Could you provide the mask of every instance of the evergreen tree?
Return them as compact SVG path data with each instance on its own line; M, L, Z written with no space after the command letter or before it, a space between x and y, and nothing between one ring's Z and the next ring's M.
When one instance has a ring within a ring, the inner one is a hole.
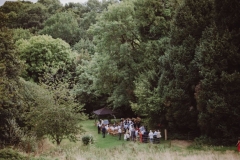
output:
M240 92L239 83L239 63L240 59L239 48L239 21L237 20L239 18L239 9L240 1L232 1L228 3L222 0L220 1L215 1L216 9L216 14L213 25L205 30L196 54L196 58L202 79L196 89L196 96L198 104L199 116L198 122L202 132L202 134L212 139L214 144L232 144L237 139L240 125L238 124L240 111L239 101L238 97ZM229 12L225 11L230 7L233 9Z
M18 55L15 48L13 41L13 34L10 29L6 28L8 19L6 15L1 12L0 13L0 140L4 143L10 143L10 142L14 143L15 142L11 141L13 137L10 136L9 131L10 128L7 122L9 120L14 119L19 120L19 118L21 114L21 97L19 93L20 84L19 83L19 75L21 74L22 64Z
M199 80L199 74L198 69L194 60L195 51L196 47L199 43L199 39L201 38L202 32L208 25L210 25L213 19L213 2L210 0L199 1L197 0L186 0L178 9L175 16L171 30L170 35L170 45L169 49L164 56L160 57L161 68L161 76L159 80L159 90L166 113L166 119L168 122L168 126L171 131L179 134L177 138L186 138L182 136L189 134L195 136L200 133L198 129L197 121L197 117L198 113L196 106L196 101L194 97L194 87L198 84Z
M234 142L234 141L238 135L240 125L236 122L239 120L240 109L238 97L240 92L239 83L239 68L238 64L240 57L238 51L240 46L236 46L231 42L232 36L228 31L223 32L219 32L216 26L213 26L205 31L200 45L196 56L199 61L200 72L203 78L200 82L196 92L198 102L199 116L199 124L201 128L202 134L207 136L215 140L219 144L224 144Z

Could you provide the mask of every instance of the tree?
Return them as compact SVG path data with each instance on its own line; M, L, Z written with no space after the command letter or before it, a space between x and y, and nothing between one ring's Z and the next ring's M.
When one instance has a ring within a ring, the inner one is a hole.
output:
M62 5L60 1L58 0L38 0L37 2L45 6L46 7L49 14L54 14L58 11L62 9Z
M19 93L20 84L19 83L19 75L21 74L22 68L22 62L19 57L14 46L12 38L13 38L13 34L11 30L6 27L8 19L6 15L1 12L0 13L0 20L1 18L0 27L0 140L4 143L8 143L12 142L11 139L13 137L4 137L7 135L4 133L8 132L9 124L8 126L7 120L12 119L16 119L18 120L21 114L21 97Z
M193 137L198 136L200 132L197 124L198 116L197 103L194 96L195 88L199 81L199 71L196 64L194 59L196 47L199 43L202 33L207 26L210 25L213 19L214 11L213 3L211 0L207 1L186 0L182 5L180 5L176 13L175 18L171 27L170 42L169 49L165 53L165 55L160 57L161 77L160 75L158 87L162 100L162 104L166 111L166 115L167 124L169 128L173 133L177 133L178 138L183 137L184 139L184 135L188 135L193 138Z
M81 36L79 31L77 15L76 16L73 12L67 11L69 12L63 12L57 13L48 18L44 24L44 28L38 33L43 34L51 35L54 38L60 38L70 44L71 46L78 42Z
M197 50L195 58L199 68L199 72L201 76L201 80L196 88L196 96L199 113L199 117L198 122L203 136L204 135L211 139L213 144L222 144L226 145L234 143L239 131L239 123L238 125L240 110L239 101L238 97L240 92L239 83L239 62L240 58L239 53L239 23L237 20L239 16L239 12L238 8L240 4L239 1L231 1L231 3L227 3L224 1L215 1L216 9L216 15L211 25L204 32ZM231 12L226 12L226 8L232 8Z
M13 34L14 32L13 37L13 39L14 43L19 40L22 39L30 39L33 34L29 31L31 30L27 29L17 28L18 29L13 29Z
M136 51L138 47L138 37L137 31L134 26L135 25L133 17L134 11L133 5L131 2L127 2L109 6L108 11L103 12L100 17L96 24L92 26L89 30L90 34L94 35L94 41L96 44L96 50L97 54L94 55L94 58L98 64L96 70L96 78L93 83L96 90L102 93L110 95L108 99L109 103L114 107L129 106L129 100L134 99L133 92L134 87L133 82L136 71L136 63L139 57Z
M69 84L65 81L61 81L64 79L59 79L48 73L44 80L44 82L40 85L30 82L25 82L25 88L24 92L25 100L29 102L29 111L25 113L26 120L27 125L31 126L32 130L36 132L37 136L40 138L46 135L48 136L55 142L56 142L58 146L65 137L73 141L77 141L77 136L82 130L79 122L87 118L82 112L82 105L77 104L74 99L74 96L70 93Z
M41 36L34 36L32 37L28 40L24 40L22 39L16 42L16 44L20 53L21 59L25 61L26 66L26 70L22 76L27 80L32 80L35 82L39 82L39 77L42 77L45 72L50 72L57 69L66 67L66 65L70 64L71 60L70 59L72 53L71 52L70 47L67 43L60 39L54 39L50 36L43 35Z
M231 42L232 36L227 30L225 33L219 33L215 26L205 30L203 37L201 45L199 46L198 51L197 57L199 61L198 65L199 65L201 75L203 78L199 83L196 93L197 98L198 102L199 118L199 124L203 135L205 135L213 139L213 143L218 144L229 144L229 141L233 142L238 135L235 133L239 132L239 125L237 122L239 118L238 114L240 113L239 106L239 102L238 98L240 89L238 85L239 81L239 71L237 61L239 60L238 47ZM232 67L235 66L235 69Z
M46 7L39 3L29 5L25 10L23 10L19 13L18 14L17 21L19 25L19 27L26 29L31 29L31 32L34 33L38 31L43 28L43 24L47 17Z
M81 13L83 14L79 16L82 18L79 20L79 28L81 32L81 38L88 39L92 40L92 36L88 35L87 32L87 31L91 25L95 24L97 20L97 15L101 15L100 14L104 9L102 7L102 3L105 3L103 2L101 3L100 1L96 0L88 0L85 4L85 12Z
M235 0L229 2L225 0L218 0L220 1L214 0L215 4L216 14L215 21L216 25L222 28L227 28L231 31L237 30L239 28L240 24L240 22L238 21L240 13L239 9L240 5L239 1ZM230 12L229 9L229 8L231 8Z
M92 56L85 52L81 53L78 57L79 60L78 65L76 68L76 75L75 80L76 84L74 87L74 93L76 96L77 101L78 101L85 104L84 108L86 113L92 113L93 110L99 109L99 105L103 107L107 105L107 96L108 91L107 86L104 86L106 92L102 92L96 89L95 84L98 79L97 80L96 74L99 74L97 69L96 71L96 68L102 64L98 62L102 60L99 60L96 56Z
M146 0L139 0L141 1L137 1L134 3L135 9L134 7L136 15L135 16L137 21L136 24L141 35L144 41L145 40L158 40L158 39L167 35L169 31L170 25L170 21L172 17L173 13L172 8L174 3L172 1L166 2Z
M74 50L78 52L79 53L88 53L92 55L95 53L95 46L92 41L91 41L88 39L84 40L86 39L80 39L82 40L78 40L80 41L76 43L72 48Z
M165 116L165 111L162 104L162 98L159 93L158 82L159 78L162 74L160 65L159 58L165 54L167 48L169 48L169 40L168 35L170 31L170 26L173 15L174 7L174 3L170 1L166 2L146 0L142 0L138 1L135 1L134 5L135 13L135 18L134 18L137 30L139 31L139 36L141 39L139 45L140 47L138 55L141 56L141 60L138 64L138 73L134 82L135 86L134 92L136 97L136 100L132 102L131 106L134 111L139 114L143 113L148 115L149 124L152 127L156 127L158 123L163 123Z
M6 24L7 27L12 28L23 27L23 25L18 21L20 14L28 8L32 3L32 2L17 1L15 2L10 1L6 1L3 6L0 7L0 11L4 13L8 16L8 20Z

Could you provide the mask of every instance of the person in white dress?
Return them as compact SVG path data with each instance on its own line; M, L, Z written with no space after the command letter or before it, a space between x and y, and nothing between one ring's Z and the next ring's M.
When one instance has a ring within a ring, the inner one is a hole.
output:
M150 143L153 143L153 138L154 134L153 134L152 130L150 130L149 135L148 134L150 141Z

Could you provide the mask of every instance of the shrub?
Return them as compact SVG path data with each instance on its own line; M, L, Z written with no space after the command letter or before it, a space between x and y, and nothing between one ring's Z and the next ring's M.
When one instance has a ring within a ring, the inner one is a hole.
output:
M0 160L27 160L27 158L20 154L18 152L8 148L6 149L4 149L0 150Z
M82 139L83 144L86 145L90 144L91 143L92 145L93 141L93 137L88 135L87 136L83 136Z
M33 152L37 148L36 137L34 133L27 131L29 132L24 132L24 131L17 123L15 119L7 119L8 124L10 129L9 130L9 131L5 133L7 139L10 139L11 144L18 144L19 148L20 149L25 152Z
M194 139L195 144L200 146L212 144L212 141L209 137L205 136L201 136Z
M212 141L209 137L205 136L199 136L201 137L197 137L194 139L194 143L188 148L191 148L197 150L208 150L208 147L211 146L212 142Z

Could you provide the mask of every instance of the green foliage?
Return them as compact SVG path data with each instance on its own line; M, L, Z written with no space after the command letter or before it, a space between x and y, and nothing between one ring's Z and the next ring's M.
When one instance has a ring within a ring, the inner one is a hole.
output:
M0 24L1 30L2 28L7 26L8 17L5 13L1 12L0 11L0 16L1 22Z
M60 1L58 0L38 0L37 3L39 3L45 6L46 7L49 14L54 14L58 11L62 9L62 5Z
M215 4L216 12L215 22L218 27L219 25L219 28L226 28L230 30L231 31L238 30L240 26L239 18L240 16L240 12L238 8L240 7L240 2L237 0L233 0L230 2L229 2L225 0L214 0ZM229 8L231 8L231 11L229 11Z
M28 131L29 132L23 132L25 131L21 128L20 128L18 124L17 124L15 119L7 119L7 125L6 129L4 133L5 133L5 138L10 140L10 144L18 144L19 149L21 149L23 151L28 153L31 152L35 151L37 148L37 141L36 136L32 133Z
M170 21L172 17L171 5L171 1L168 2L147 0L139 0L135 2L134 3L134 9L136 13L136 19L137 23L136 24L138 27L140 33L144 40L157 40L162 37L163 37L168 34L170 26Z
M82 137L82 141L84 145L92 144L93 142L93 137L88 135L86 135Z
M204 29L206 27L210 24L213 19L213 5L212 1L198 1L186 0L177 10L173 23L171 27L170 38L170 44L169 48L164 55L160 57L160 69L161 75L159 79L158 88L160 95L162 99L162 105L166 112L165 116L167 121L167 125L172 132L176 132L183 135L186 135L190 132L195 132L195 137L200 133L198 127L197 122L198 118L198 114L194 92L194 87L198 84L199 80L199 73L194 59L195 57L195 50Z
M77 15L72 12L68 11L69 12L63 12L57 13L53 15L45 21L44 26L44 28L38 33L43 34L51 35L54 38L60 38L65 41L71 45L73 45L77 42L78 42L81 36L79 30L78 26L78 22Z
M158 84L159 74L159 64L158 60L157 60L159 56L164 54L165 51L168 46L169 39L165 37L159 40L151 41L145 43L144 55L144 62L142 62L142 66L140 67L144 67L134 82L135 84L135 88L134 92L136 97L137 97L136 102L132 102L131 106L134 111L138 114L147 114L149 118L149 123L153 126L155 126L160 123L162 124L164 122L165 116L165 109L163 104L162 99L159 94ZM156 118L159 117L161 118Z
M33 3L31 2L26 2L20 1L14 2L10 1L6 1L3 6L0 7L0 12L2 12L6 14L9 18L6 24L6 26L10 28L14 28L23 27L23 25L24 24L20 23L19 19L21 14L23 13L21 12L25 12L28 7Z
M75 133L79 130L77 112L82 113L84 104L87 112L92 112L96 106L110 106L124 113L132 109L137 114L149 115L147 121L154 127L160 124L170 132L169 136L180 138L195 136L201 137L195 140L202 144L206 138L212 144L230 144L235 142L239 132L239 125L240 103L239 96L240 62L239 50L240 38L239 34L240 2L236 0L229 2L225 0L171 0L167 1L147 0L125 0L120 2L116 0L90 0L84 4L76 3L70 3L62 7L60 0L40 0L36 3L20 1L14 2L6 2L0 9L0 129L0 140L6 144L22 142L23 146L33 140L29 134L26 138L21 132L28 128L35 130L38 137L48 134L59 144L64 136L76 141ZM39 85L19 79L20 74L25 80L36 81ZM22 59L25 63L25 72L22 73ZM45 35L39 36L38 33L52 35L52 37ZM75 53L71 52L70 44ZM9 123L12 119L15 123Z
M20 154L16 151L8 148L6 148L1 150L0 151L0 160L7 160L5 159L10 160L27 160L28 158Z
M84 12L79 16L81 17L79 21L79 27L81 34L81 38L86 39L93 39L93 35L89 35L87 32L91 25L93 25L97 22L97 18L103 11L107 9L109 5L117 3L117 0L100 1L96 0L88 0L85 4L81 5L84 6Z
M103 12L97 23L90 28L89 33L94 36L94 41L96 44L96 50L97 54L94 55L93 60L97 68L94 70L96 79L95 78L93 83L95 91L97 89L99 93L111 95L108 99L109 103L114 107L118 107L124 105L129 105L129 100L134 98L133 95L133 82L136 69L136 62L139 58L137 55L136 49L138 46L138 42L137 31L134 26L135 24L133 18L134 12L133 5L131 2L127 2L109 6L108 11Z
M41 36L34 36L27 40L20 39L20 40L16 42L16 44L20 53L21 59L25 61L26 69L23 75L22 76L27 80L32 80L35 82L39 82L39 78L42 77L45 72L55 72L52 70L56 69L63 68L68 64L70 64L70 60L71 52L70 47L67 43L60 39L54 39L50 36L43 35Z
M194 144L196 148L199 147L200 148L204 146L205 145L211 144L212 143L210 138L206 136L201 136L194 139Z
M78 101L85 104L89 104L96 103L96 106L103 106L95 99L98 99L99 95L101 98L101 95L100 94L95 92L96 91L93 86L93 82L95 78L95 74L94 69L95 68L97 64L92 60L91 61L91 56L87 53L83 53L78 56L79 62L78 66L76 68L76 75L75 80L76 84L74 87L73 91ZM90 108L90 107L85 109L89 110L90 109L90 112L95 109L91 109Z
M19 13L17 15L17 20L19 27L26 29L31 29L31 33L32 31L34 33L43 28L43 23L47 18L47 16L46 7L39 3L36 3L32 4L27 7Z
M85 4L86 8L86 12L80 17L82 17L79 23L81 30L82 28L85 33L87 32L85 32L91 25L96 23L97 14L102 12L103 10L101 4L101 2L97 0L88 0ZM83 38L87 38L85 36L87 35L83 35Z
M19 93L20 84L19 83L19 76L21 73L22 67L22 63L16 51L15 52L15 47L13 43L11 30L10 30L4 26L6 26L7 16L1 12L0 13L1 22L0 29L0 140L4 143L2 144L7 143L8 145L11 141L10 139L5 137L5 132L8 127L7 119L12 119L19 118L21 114L21 97Z
M239 64L235 62L239 60L239 44L237 47L232 41L232 34L228 31L219 32L216 26L214 25L204 31L203 37L196 56L198 60L198 64L199 66L202 79L199 84L199 87L197 91L198 108L200 112L199 117L199 124L203 133L216 141L212 141L217 144L232 143L237 139L232 137L238 137L239 125L237 122L239 119L239 102L238 98L240 89L238 85L239 83ZM206 50L208 54L206 56ZM231 126L227 125L231 123Z
M26 82L26 92L32 94L25 94L25 98L31 102L30 107L30 112L26 113L25 117L29 126L32 126L32 130L36 132L37 136L40 138L44 136L44 135L48 135L51 139L59 145L64 138L67 138L73 141L79 140L78 139L77 135L82 131L78 121L82 120L87 118L82 112L82 107L75 103L73 95L69 92L69 84L61 80L56 79L51 75L46 75L43 83L39 86L30 82Z
M175 19L174 18L174 23L172 27L171 36L172 37L171 42L174 44L179 45L183 44L184 39L188 37L190 35L196 39L197 40L199 40L202 34L202 32L206 27L210 25L213 19L214 13L214 5L212 0L196 1L198 0L185 0L185 2L178 8Z
M34 33L43 28L43 22L48 18L49 14L52 14L56 12L61 6L60 1L59 4L52 2L51 4L51 2L47 4L41 1L43 3L33 3L29 1L17 1L15 2L7 1L4 5L0 7L0 11L1 11L9 16L9 19L7 25L10 28L19 28L30 29L31 32Z
M13 41L15 42L21 39L30 39L33 34L32 35L29 29L16 28L18 29L13 29L13 34L14 32L13 37Z
M74 51L75 50L79 53L88 53L92 55L95 53L94 47L95 47L93 43L93 42L88 39L84 40L85 39L81 39L82 40L78 40L80 41L78 42L72 47Z
M37 128L36 128L38 133L40 132L49 135L50 138L59 145L64 138L67 138L74 142L78 140L77 137L77 133L78 135L81 128L78 124L81 117L82 118L80 114L77 114L68 108L60 107L52 107L42 111L38 117L40 121L39 122Z
M12 38L13 34L12 31L7 28L1 26L0 31L0 37L1 41L0 44L1 50L0 54L1 58L0 62L1 64L1 76L2 78L5 76L11 78L9 79L14 79L18 77L21 71L22 64L17 53L16 54L14 43L13 45Z
M136 97L136 101L131 104L132 109L137 113L141 115L142 113L147 114L149 118L148 121L150 126L156 127L158 124L165 125L165 108L163 104L163 98L159 94L159 89L158 84L159 78L163 73L162 71L163 67L161 67L159 61L159 57L163 56L169 47L170 39L167 37L169 33L174 9L172 1L166 2L142 0L135 2L135 22L139 31L139 35L142 41L140 44L140 54L142 58L138 67L139 74L136 76L136 80L134 81L135 87L134 93Z

